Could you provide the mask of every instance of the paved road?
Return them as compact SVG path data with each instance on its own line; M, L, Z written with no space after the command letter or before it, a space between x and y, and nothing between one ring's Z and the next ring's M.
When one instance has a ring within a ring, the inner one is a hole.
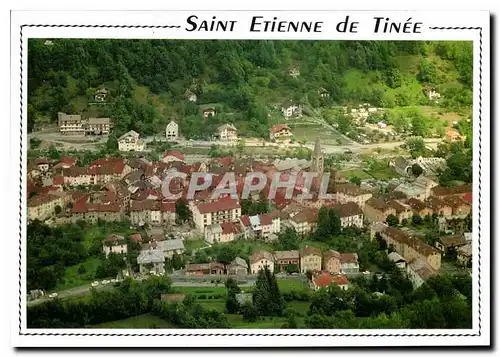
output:
M224 286L223 283L229 276L222 275L222 276L217 275L211 276L210 275L204 276L192 276L178 275L175 273L169 276L172 280L172 287L198 287L202 288L207 287ZM80 297L88 295L91 293L91 285L89 284L84 285L58 292L58 299L66 299ZM240 287L252 287L255 283L257 279L257 275L247 275L244 279L243 283L239 284ZM47 297L46 297L35 300L27 301L27 306L33 306L51 300ZM277 279L298 280L305 280L304 276L300 275L292 276L281 276L277 275ZM100 291L108 290L114 288L112 283L105 285L100 284L93 289ZM210 282L215 279L220 279L222 283L215 284ZM361 274L346 274L350 278ZM139 277L135 280L141 280L145 277Z

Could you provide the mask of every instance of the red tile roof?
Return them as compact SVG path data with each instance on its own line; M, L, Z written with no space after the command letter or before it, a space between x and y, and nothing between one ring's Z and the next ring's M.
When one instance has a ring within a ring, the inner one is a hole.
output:
M104 159L100 159L96 160L90 165L88 169L88 173L94 175L103 175L122 174L125 168L126 164L126 159L120 158L106 158Z
M164 212L176 212L176 207L175 202L167 202L163 201L161 204L161 211Z
M50 164L50 161L48 159L44 158L40 158L36 160L35 161L35 165Z
M358 261L358 257L357 253L341 253L341 262L344 263L357 263Z
M213 213L221 211L226 211L238 208L240 207L239 201L235 199L230 199L225 198L225 199L218 200L213 202L205 203L198 204L197 207L200 213L202 214L209 213Z
M240 233L240 228L239 224L234 224L231 222L223 222L225 223L221 223L220 226L222 230L222 234L236 234Z
M54 165L54 169L56 169L66 167L70 167L75 165L77 161L77 159L69 156L64 156L66 157L62 157L58 163Z
M160 211L161 205L162 204L158 201L154 200L148 200L138 201L134 200L130 202L130 211Z
M466 193L463 198L465 201L472 205L472 192L468 192L470 193Z
M178 151L169 150L164 154L164 158L170 156L172 156L182 161L184 161L184 154Z
M63 185L64 181L64 177L62 176L53 176L52 179L53 185Z
M136 233L130 236L130 240L138 242L142 242L142 237L140 233Z
M314 255L321 256L321 251L318 249L314 247L308 246L306 246L302 248L300 252L301 257L303 256Z
M273 125L270 129L270 131L273 135L274 134L280 131L285 129L290 131L290 129L288 125L286 124L275 124L277 125Z
M245 215L243 216L241 216L241 220L242 224L246 227L250 226L250 221L249 216Z
M321 272L323 273L317 275L313 278L314 280L315 285L320 288L327 287L331 285L331 284L340 285L347 285L349 282L346 276L340 275L331 275L330 273L326 272Z

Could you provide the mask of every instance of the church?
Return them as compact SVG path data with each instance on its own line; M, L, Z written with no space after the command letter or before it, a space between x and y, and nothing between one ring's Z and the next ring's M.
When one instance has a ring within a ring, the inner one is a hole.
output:
M317 172L322 174L324 171L324 154L321 147L319 138L317 138L315 144L311 159L312 159L311 166L311 171L313 172Z

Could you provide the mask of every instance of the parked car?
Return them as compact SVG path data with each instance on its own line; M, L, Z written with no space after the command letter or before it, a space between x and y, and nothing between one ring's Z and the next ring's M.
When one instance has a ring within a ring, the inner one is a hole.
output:
M101 284L104 285L106 285L110 283L110 281L108 280L102 280Z
M53 293L49 295L49 298L54 298L58 296L58 294L57 293Z
M99 285L99 282L97 281L95 281L90 284L92 285L90 286L95 287Z

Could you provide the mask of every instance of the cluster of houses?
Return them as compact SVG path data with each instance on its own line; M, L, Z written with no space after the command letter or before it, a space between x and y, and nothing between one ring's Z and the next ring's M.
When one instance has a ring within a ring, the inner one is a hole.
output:
M40 219L50 224L73 223L81 220L89 222L129 220L134 226L167 228L176 224L176 203L169 197L163 197L162 186L165 177L175 171L185 174L184 178L177 177L170 182L170 192L186 198L191 176L194 172L204 172L212 178L210 187L197 193L188 202L190 217L195 230L209 243L222 243L240 239L272 241L287 227L303 236L315 231L321 206L336 209L343 228L352 227L361 228L385 223L390 215L394 216L401 222L405 219L410 220L414 215L438 217L445 232L451 224L471 214L472 185L442 187L424 175L413 181L390 188L390 198L348 182L338 173L331 173L327 199L320 195L320 179L313 179L310 186L306 185L305 172L323 173L324 169L324 155L318 140L310 160L289 159L263 160L227 157L210 159L210 161L187 164L181 152L171 150L165 153L161 161L151 162L143 158L128 159L116 157L98 159L85 166L79 166L76 158L64 157L57 161L39 159L28 163L28 220ZM251 193L249 200L260 200L272 191L276 193L271 203L278 209L270 213L255 215L243 215L240 200L227 194L212 198L216 188L226 173L234 173L237 193L241 198L247 175L253 172L262 173L268 180L260 193ZM395 250L410 264L416 261L430 271L439 271L438 258L428 259L427 253L441 256L434 247L427 248L422 242L410 255L403 242L415 242L408 238L401 238L401 248ZM144 271L161 269L159 261L169 254L168 240L161 233L149 239L151 245L140 254L145 266ZM286 259L279 259L281 252L271 258L263 252L263 259L250 260L250 271L266 260L278 269ZM299 255L299 270L323 271L322 258L317 262L305 260ZM296 178L291 198L286 196L286 187L272 188L272 180L288 181L292 176ZM389 227L380 235L392 243L397 241L391 236L406 237L407 233L394 235L394 227ZM313 199L302 199L299 194L310 193ZM130 140L140 139L132 131ZM466 255L468 247L459 247ZM310 269L311 265L317 264L315 269Z
M383 109L381 108L372 107L369 103L363 103L359 104L357 108L353 108L343 107L344 113L348 115L353 119L356 124L361 125L370 115L383 112Z

